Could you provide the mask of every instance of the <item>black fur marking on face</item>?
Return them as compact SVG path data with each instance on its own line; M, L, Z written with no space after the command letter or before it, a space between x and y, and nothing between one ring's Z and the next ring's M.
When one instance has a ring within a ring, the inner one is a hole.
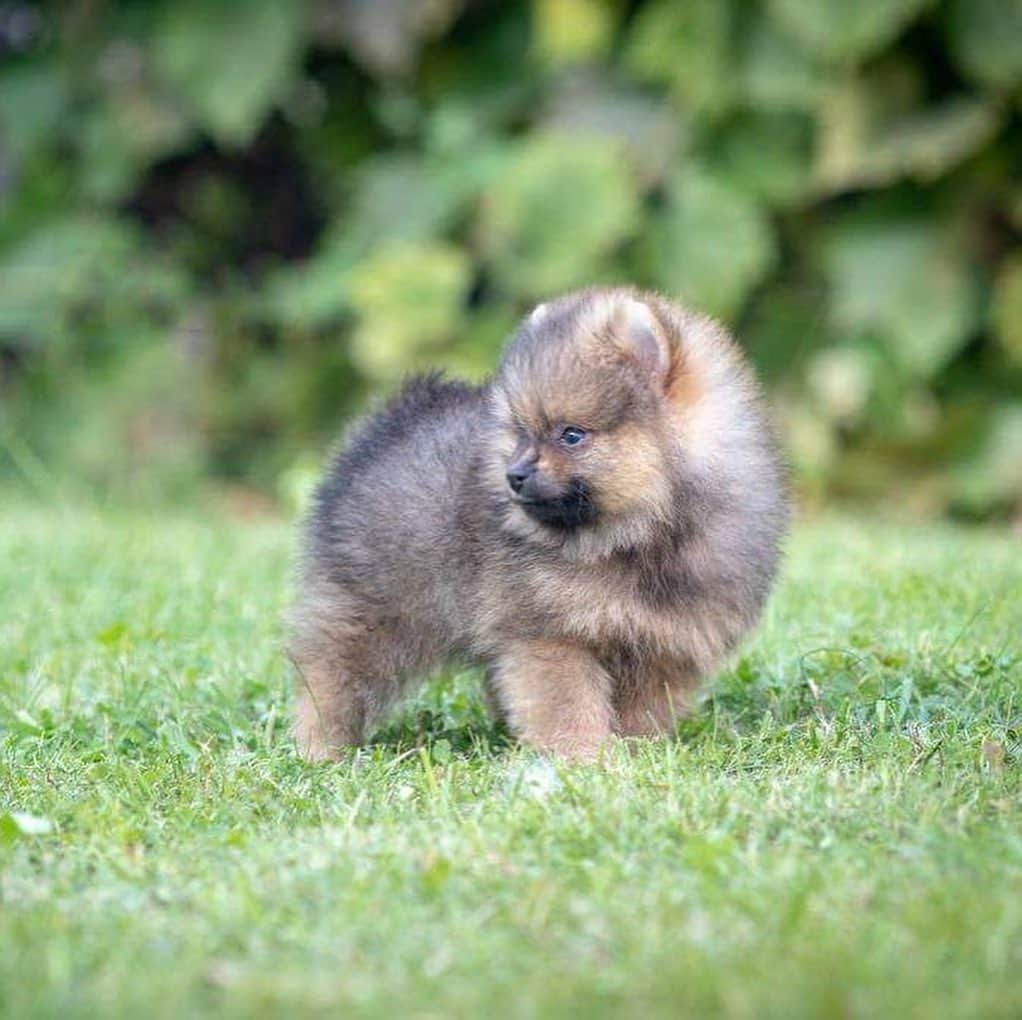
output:
M529 501L519 501L519 504L528 515L540 523L556 529L567 530L594 523L598 516L598 510L585 483L579 479L574 479L563 494L552 499Z

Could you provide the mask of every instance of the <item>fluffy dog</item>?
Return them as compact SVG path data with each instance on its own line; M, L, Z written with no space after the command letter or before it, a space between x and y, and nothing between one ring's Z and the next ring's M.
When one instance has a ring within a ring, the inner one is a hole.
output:
M308 520L291 652L299 670L295 735L301 753L310 760L331 759L364 736L413 682L451 659L484 665L490 699L520 740L556 755L591 759L611 737L668 734L677 716L688 709L700 682L756 623L774 578L788 515L785 481L756 384L738 348L721 327L656 295L629 289L590 289L539 306L511 337L495 376L480 388L431 376L411 381L387 407L357 425L327 470Z

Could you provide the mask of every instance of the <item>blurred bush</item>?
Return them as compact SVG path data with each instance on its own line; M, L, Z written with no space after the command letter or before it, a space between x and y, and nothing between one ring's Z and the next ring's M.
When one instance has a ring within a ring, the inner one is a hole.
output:
M537 299L592 281L633 281L660 288L731 323L770 385L796 470L810 495L892 499L917 510L983 517L1012 512L1022 499L1022 11L1020 0L492 0L129 0L41 5L0 0L0 470L70 472L111 493L181 493L209 475L291 492L341 421L413 368L441 365L479 378L490 368L514 320Z

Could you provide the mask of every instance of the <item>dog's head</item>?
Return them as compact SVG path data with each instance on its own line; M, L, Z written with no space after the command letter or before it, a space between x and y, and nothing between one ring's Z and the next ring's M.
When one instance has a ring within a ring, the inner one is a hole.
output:
M672 463L669 393L677 375L678 345L650 300L628 290L595 290L572 294L537 308L523 323L507 347L492 389L492 405L499 441L490 481L510 506L508 521L512 528L534 534L564 534L610 528L620 534L666 515L671 492Z

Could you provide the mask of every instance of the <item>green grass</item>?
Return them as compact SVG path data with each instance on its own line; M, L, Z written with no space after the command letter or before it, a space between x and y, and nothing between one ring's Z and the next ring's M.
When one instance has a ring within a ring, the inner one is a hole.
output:
M278 649L289 578L290 528L197 517L7 508L0 517L0 1009L4 1016L311 1014L357 1016L1019 1016L1022 1008L1022 548L1010 535L831 521L801 526L792 542L785 575L762 629L674 742L619 749L602 767L549 768L490 729L471 674L433 684L364 751L338 766L307 767L296 760L286 734L290 672Z

